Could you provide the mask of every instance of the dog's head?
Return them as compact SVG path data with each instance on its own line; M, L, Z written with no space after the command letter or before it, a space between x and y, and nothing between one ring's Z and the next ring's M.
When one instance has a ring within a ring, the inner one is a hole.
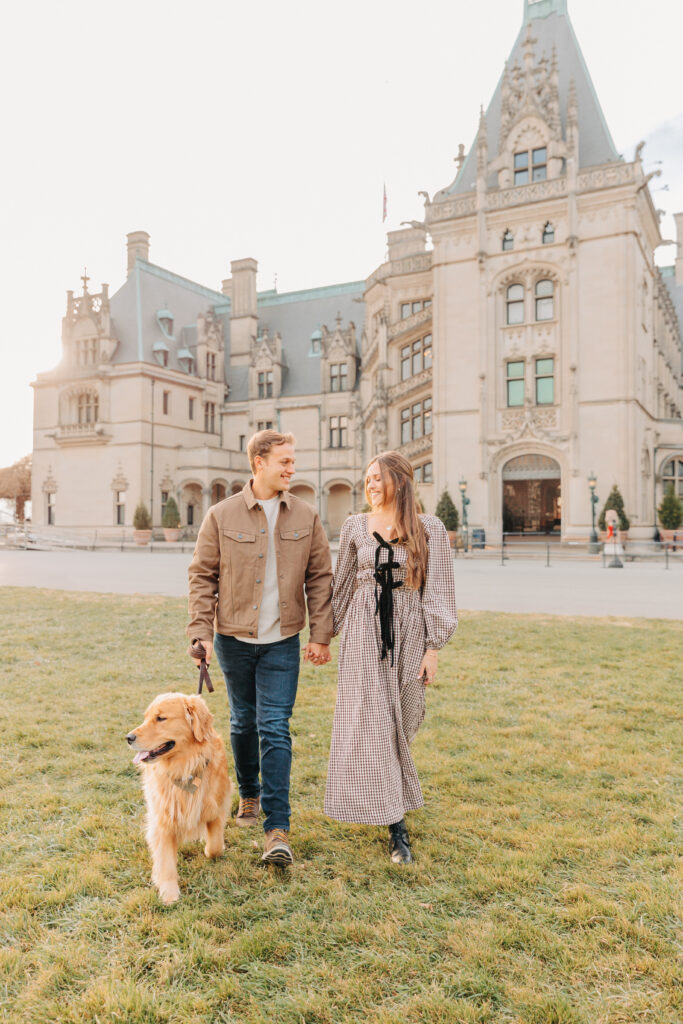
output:
M201 696L171 692L157 696L146 710L143 722L126 736L127 742L136 753L134 764L150 763L173 752L183 753L204 743L211 731L213 716Z

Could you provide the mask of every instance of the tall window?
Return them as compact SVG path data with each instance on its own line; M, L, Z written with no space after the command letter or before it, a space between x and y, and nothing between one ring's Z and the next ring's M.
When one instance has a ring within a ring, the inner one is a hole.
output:
M187 526L194 526L194 510L195 506L191 503L187 505Z
M401 410L401 445L412 441L432 433L432 398L428 397Z
M170 391L163 391L162 400L162 410L164 415L168 415L170 408Z
M239 452L246 452L246 435L239 435Z
M82 366L95 365L97 361L97 338L83 338L76 341L76 360L77 364Z
M329 448L338 448L347 447L348 443L348 416L335 416L330 418L329 437Z
M169 492L165 490L161 490L161 514L162 522L164 516L169 496Z
M502 244L502 251L511 251L514 247L514 238L512 233L510 229L507 229L503 235Z
M115 524L121 526L125 525L125 491L115 491Z
M98 401L98 397L96 393L88 391L80 393L77 397L76 407L77 423L83 425L97 422L99 409Z
M535 290L535 317L536 321L545 321L553 319L554 315L554 285L551 280L545 279L536 283Z
M272 397L273 393L273 374L272 369L268 371L260 371L258 374L258 398L262 399Z
M683 458L672 458L663 466L661 475L663 490L664 494L670 484L673 484L675 493L681 498L683 498Z
M347 390L348 372L348 366L346 362L330 365L330 390L333 392Z
M207 379L214 380L216 379L216 353L211 352L207 352L206 361L207 367L207 371L206 373Z
M188 416L189 420L194 420L195 397L188 397Z
M273 421L269 420L264 421L258 421L257 426L257 430L260 431L268 429L268 430L273 429Z
M506 295L506 323L509 325L516 325L524 323L524 287L520 284L513 284L508 287Z
M511 407L524 406L524 361L511 361L506 364L507 407Z
M535 399L537 405L554 404L554 358L541 358L535 360Z
M548 244L553 243L555 239L555 235L554 228L550 222L547 222L544 227L542 237L542 244Z
M547 179L547 151L545 146L527 151L515 153L514 158L514 185L521 185L526 184L530 181L538 181Z
M427 368L432 366L432 335L428 334L408 345L403 346L401 350L401 380L405 380Z
M215 403L207 402L204 407L204 430L208 433L215 433Z
M55 493L49 491L46 496L47 502L47 525L55 525Z

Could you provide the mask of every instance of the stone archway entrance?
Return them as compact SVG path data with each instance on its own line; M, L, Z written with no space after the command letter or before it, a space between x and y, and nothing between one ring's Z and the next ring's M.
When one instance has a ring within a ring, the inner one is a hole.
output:
M351 485L343 483L338 483L330 486L327 493L327 530L329 538L338 538L343 523L352 511L353 503Z
M527 454L510 459L503 467L502 476L503 506L502 513L504 534L530 537L561 537L561 467L555 460L543 454Z

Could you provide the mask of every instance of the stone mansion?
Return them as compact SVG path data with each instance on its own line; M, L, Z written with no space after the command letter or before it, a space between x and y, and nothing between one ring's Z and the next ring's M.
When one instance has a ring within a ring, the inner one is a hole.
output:
M60 363L34 380L33 525L114 535L131 528L134 507L143 500L159 526L166 499L175 495L185 529L195 531L209 505L240 489L250 476L245 443L256 429L272 425L297 437L297 474L291 491L317 506L330 536L336 536L346 516L362 507L365 462L378 450L396 447L412 461L425 509L432 512L444 487L458 504L460 485L467 487L470 524L486 528L487 541L499 542L502 532L585 540L592 520L587 477L594 471L602 500L615 482L621 488L634 537L651 537L664 486L671 481L683 496L683 394L681 368L683 305L683 214L677 215L678 248L674 266L658 269L653 253L663 243L641 144L628 160L616 151L567 13L567 0L524 0L523 24L469 152L461 145L455 181L424 201L424 218L388 235L387 260L364 280L290 293L256 292L257 262L250 258L232 261L230 276L216 289L184 279L150 260L150 236L142 230L128 234L126 281L110 296L107 284L94 294L85 275L80 296L68 291Z

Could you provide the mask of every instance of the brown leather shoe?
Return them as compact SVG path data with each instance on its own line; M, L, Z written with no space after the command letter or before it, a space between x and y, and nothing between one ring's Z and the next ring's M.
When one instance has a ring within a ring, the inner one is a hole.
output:
M288 833L284 830L278 828L265 832L264 852L262 856L262 861L282 866L292 865L293 861L293 856L288 838Z
M256 825L258 821L260 812L260 797L248 798L240 798L238 811L235 820L236 826L245 827Z

